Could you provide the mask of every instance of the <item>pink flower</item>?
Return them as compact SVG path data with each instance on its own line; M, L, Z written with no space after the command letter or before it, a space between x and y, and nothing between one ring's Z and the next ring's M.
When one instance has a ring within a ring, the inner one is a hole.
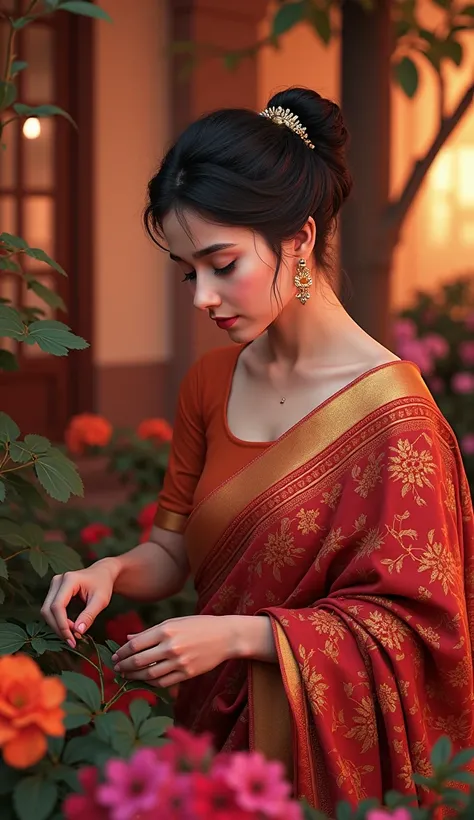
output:
M401 343L401 342L415 339L417 335L417 331L415 323L410 318L402 318L395 321L393 328L393 333L397 343Z
M201 820L242 820L246 819L253 820L252 815L245 812L237 805L236 796L232 788L219 776L207 776L201 773L195 772L190 776L192 780L192 793L189 816Z
M467 455L474 455L474 433L469 433L462 438L460 442L460 446L463 453Z
M206 767L210 760L212 755L212 736L208 733L204 733L200 735L194 735L183 729L177 726L173 726L167 730L167 736L172 742L160 748L158 753L160 761L164 761L168 763L176 770L201 770Z
M162 820L182 820L193 817L191 799L191 775L187 774L176 774L172 773L170 777L160 788L158 802L150 812L150 816L149 820L157 820L158 817ZM140 815L140 820L148 820L148 815Z
M159 761L153 749L140 749L127 761L115 759L108 761L105 765L106 782L98 787L97 797L100 804L109 808L110 820L134 820L135 816L155 808L157 804L160 786L172 776L170 768L166 763Z
M453 376L451 383L452 388L455 393L462 394L466 394L474 392L474 374L464 371L458 373Z
M445 338L438 334L433 333L425 336L422 340L427 350L436 358L445 358L449 351L449 345Z
M423 374L427 375L431 374L434 365L433 361L432 354L425 344L423 340L415 339L403 341L398 347L398 351L401 358L416 363Z
M289 783L284 779L284 769L282 763L275 761L267 761L259 752L241 753L237 752L230 757L226 766L221 762L217 763L219 774L224 780L235 792L235 798L238 806L247 811L254 812L260 812L266 816L271 817L282 816L282 805L287 803L291 788Z
M411 820L411 816L407 808L401 807L396 809L392 812L384 808L370 810L366 816L366 820Z
M464 364L468 366L474 365L474 340L470 340L460 343L459 350L460 356Z
M63 804L62 809L66 820L103 820L108 820L109 815L107 810L98 805L96 801L96 793L98 785L98 770L94 767L84 767L78 774L78 779L83 790L84 794L72 794L67 796Z

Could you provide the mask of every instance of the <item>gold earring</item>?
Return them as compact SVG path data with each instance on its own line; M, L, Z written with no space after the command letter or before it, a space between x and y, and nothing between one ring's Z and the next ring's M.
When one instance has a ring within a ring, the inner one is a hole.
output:
M313 283L310 270L307 266L305 259L301 258L298 262L296 272L294 279L294 283L298 290L296 296L300 301L303 306L311 296L309 289Z

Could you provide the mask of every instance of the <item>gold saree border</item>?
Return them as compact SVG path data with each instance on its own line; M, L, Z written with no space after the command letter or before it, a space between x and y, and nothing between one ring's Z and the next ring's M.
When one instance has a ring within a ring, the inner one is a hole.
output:
M293 783L296 798L306 798L311 805L316 805L315 775L312 763L311 740L305 693L301 678L300 671L285 633L280 623L270 615L278 658L278 663L252 662L249 705L251 733L251 748L261 752L269 759L279 760L285 767L289 781Z
M161 528L172 532L183 533L185 529L188 520L188 516L172 512L162 507L158 507L158 509L154 519L154 525Z
M284 479L335 442L345 433L372 413L398 399L418 397L433 404L433 399L416 366L411 363L401 361L384 364L363 375L313 411L274 443L253 461L219 487L200 503L190 515L186 528L187 550L191 571L194 576L212 548L238 515L244 509L264 492ZM208 513L208 504L212 505L212 514Z

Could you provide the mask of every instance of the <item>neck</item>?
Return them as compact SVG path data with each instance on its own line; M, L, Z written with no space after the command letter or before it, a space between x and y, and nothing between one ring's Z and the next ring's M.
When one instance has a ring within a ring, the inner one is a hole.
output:
M311 289L311 298L303 305L295 298L291 300L278 317L267 330L267 337L271 360L290 370L302 367L349 363L351 355L354 362L360 357L362 338L369 339L364 331L351 319L331 287L323 277L315 275L316 283Z

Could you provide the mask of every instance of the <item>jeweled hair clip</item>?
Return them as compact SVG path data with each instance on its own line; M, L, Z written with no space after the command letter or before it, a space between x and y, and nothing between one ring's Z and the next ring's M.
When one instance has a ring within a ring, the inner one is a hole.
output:
M268 107L259 114L269 119L277 125L284 125L300 137L310 149L315 149L314 145L310 140L307 134L307 130L301 123L298 117L288 109L284 109L280 106L276 107Z

